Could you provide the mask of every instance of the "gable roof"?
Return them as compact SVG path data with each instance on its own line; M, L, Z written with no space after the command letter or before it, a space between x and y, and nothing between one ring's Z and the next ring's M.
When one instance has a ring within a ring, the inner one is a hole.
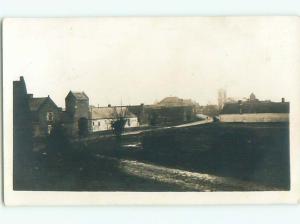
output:
M41 106L47 99L47 97L42 97L38 98L29 98L28 103L29 103L29 107L31 111L37 111Z
M165 98L159 102L158 101L157 105L162 106L169 106L167 107L172 106L193 106L196 104L191 101L193 100L187 99L183 99L176 97L167 97Z
M57 109L59 109L52 99L48 96L49 97L43 97L33 98L29 97L28 102L30 111L38 111L42 106L43 105L48 101L54 105Z
M80 92L70 91L66 97L67 98L71 96L73 96L75 99L80 100L87 100L89 99L87 95L83 92Z
M136 117L134 114L128 111L127 107L91 107L90 110L91 115L91 119L114 119L120 116L122 116L126 118L132 118Z

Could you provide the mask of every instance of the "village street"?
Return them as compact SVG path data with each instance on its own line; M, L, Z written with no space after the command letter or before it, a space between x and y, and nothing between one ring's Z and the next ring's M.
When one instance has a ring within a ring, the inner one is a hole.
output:
M144 132L147 132L159 130L163 130L171 128L179 128L195 126L209 123L213 122L213 119L209 117L208 119L199 121L192 122L179 125L171 126L162 127L150 129L134 131L129 131L122 134L125 135L131 135L140 134Z
M172 185L175 187L180 187L184 191L229 191L238 190L242 191L249 190L253 191L274 190L280 190L274 187L272 188L257 184L251 182L238 180L234 178L224 177L195 172L191 172L179 169L169 168L162 166L149 163L139 162L133 160L119 159L113 157L105 156L97 154L96 156L100 159L109 161L118 162L120 171L121 171L127 174L160 183Z
M126 131L121 135L125 136L134 135L139 135L146 132L150 132L164 130L172 128L180 128L196 126L205 124L212 123L213 122L213 118L209 117L207 118L209 119L192 122L187 123L179 125L171 126L158 127L146 129L130 131ZM87 141L91 141L103 138L115 136L114 134L110 133L107 133L103 134L95 136L90 136L78 139L79 138L75 138L69 141L72 141L70 142Z

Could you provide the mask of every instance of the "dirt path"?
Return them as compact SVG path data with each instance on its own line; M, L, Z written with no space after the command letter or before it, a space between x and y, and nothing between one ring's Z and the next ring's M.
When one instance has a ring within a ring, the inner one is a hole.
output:
M205 124L214 122L212 118L210 118L206 120L197 121L183 124L174 126L169 126L157 128L144 130L132 131L126 132L121 135L133 135L140 134L144 132L149 132L153 131L162 130L173 128L179 128L195 126Z
M237 180L237 179L206 174L186 171L178 169L169 168L152 164L123 159L119 160L113 157L101 156L97 155L103 159L118 161L120 169L127 174L163 183L172 184L179 187L185 191L261 191L280 190L278 189L256 184L251 182Z

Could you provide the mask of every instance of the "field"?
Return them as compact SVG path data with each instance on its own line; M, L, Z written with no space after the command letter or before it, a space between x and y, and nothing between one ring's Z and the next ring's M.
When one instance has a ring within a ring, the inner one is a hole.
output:
M61 150L61 153L55 154L50 152L36 153L33 159L31 165L27 163L25 171L16 174L17 184L14 185L16 190L65 190L88 191L224 191L289 190L290 186L289 175L289 133L288 124L280 123L255 123L251 124L229 123L212 123L191 127L166 129L146 132L141 134L124 136L118 141L112 137L100 140L89 144L83 143L67 147Z

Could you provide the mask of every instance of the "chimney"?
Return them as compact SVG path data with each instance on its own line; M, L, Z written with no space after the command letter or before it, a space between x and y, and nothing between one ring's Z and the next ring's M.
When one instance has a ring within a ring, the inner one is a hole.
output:
M111 107L111 104L108 104L108 107Z
M285 98L282 98L281 101L283 104L285 102Z

